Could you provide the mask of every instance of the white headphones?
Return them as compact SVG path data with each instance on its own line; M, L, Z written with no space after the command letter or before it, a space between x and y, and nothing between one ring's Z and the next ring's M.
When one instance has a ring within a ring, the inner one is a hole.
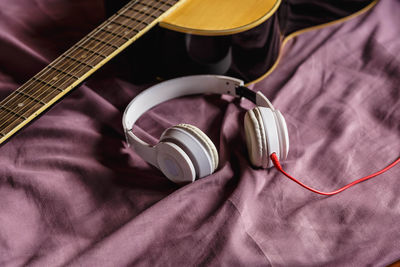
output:
M127 143L146 161L159 169L172 181L176 183L192 182L197 178L201 178L212 174L218 166L218 153L214 145L208 136L195 126L187 124L179 124L165 130L161 136L158 144L153 147L133 134L132 128L140 116L153 107L165 101L178 97L195 94L225 94L237 97L243 97L258 105L246 113L244 123L247 147L251 163L256 167L269 168L273 166L270 156L274 152L280 160L285 160L289 150L289 142L287 126L284 118L280 112L274 108L268 99L260 92L255 92L243 86L243 81L231 77L210 75L198 75L173 79L158 84L140 93L128 105L123 116L123 125L126 135Z

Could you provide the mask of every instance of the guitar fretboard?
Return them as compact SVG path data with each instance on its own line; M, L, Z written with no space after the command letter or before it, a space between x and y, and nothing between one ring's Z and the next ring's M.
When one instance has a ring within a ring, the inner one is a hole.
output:
M47 109L59 99L81 83L94 72L128 46L152 27L160 20L160 16L176 4L180 0L141 0L139 1L132 1L82 39L50 64L7 97L0 102L0 144L6 140L29 122Z

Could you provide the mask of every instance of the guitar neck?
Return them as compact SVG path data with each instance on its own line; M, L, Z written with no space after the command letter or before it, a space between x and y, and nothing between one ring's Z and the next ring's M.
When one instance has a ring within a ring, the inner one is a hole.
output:
M80 84L103 65L113 58L151 28L157 24L163 14L170 10L180 0L143 0L137 1L133 0L77 43L6 98L0 102L0 144L5 141L31 121L49 108L58 100Z

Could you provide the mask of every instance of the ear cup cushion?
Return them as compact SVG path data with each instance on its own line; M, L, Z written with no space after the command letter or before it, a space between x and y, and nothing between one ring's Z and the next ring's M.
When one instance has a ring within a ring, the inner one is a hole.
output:
M245 115L244 122L245 133L246 143L250 160L253 165L257 167L263 167L264 157L266 153L265 137L264 134L265 133L259 111L254 108L254 109L247 111Z
M183 124L178 124L176 127L184 129L197 138L207 150L209 153L211 157L213 165L213 172L218 167L219 161L218 152L214 144L211 140L205 133L195 126L188 124L181 123Z
M160 139L160 142L169 142L173 143L177 145L188 155L192 162L195 169L197 178L201 178L211 174L217 168L218 164L218 154L216 149L212 142L201 130L194 126L185 124L181 124L169 128L165 130Z
M277 122L278 136L279 134L280 150L281 154L280 156L280 160L286 160L289 150L289 139L287 125L285 119L279 110L275 110L274 114Z
M261 167L263 168L267 168L269 159L268 155L269 153L269 148L267 142L266 130L263 122L262 115L257 106L255 109L254 107L254 113L258 122L260 130L261 137L262 153L262 162Z
M267 165L268 168L273 166L273 164L269 156L273 153L275 152L279 159L281 157L280 146L280 142L278 130L279 125L278 125L276 120L275 119L274 110L273 112L270 108L262 107L256 107L260 112L262 120L262 122L264 126L266 141L268 148L265 159L264 165Z

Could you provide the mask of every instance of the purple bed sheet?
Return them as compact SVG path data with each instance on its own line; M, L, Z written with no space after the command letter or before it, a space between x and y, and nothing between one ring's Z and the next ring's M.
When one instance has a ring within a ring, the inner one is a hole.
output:
M146 87L134 85L115 75L115 67L111 64L0 148L0 266L128 266L366 266L383 266L400 259L400 168L396 167L385 174L331 197L315 195L282 176L275 169L263 170L250 167L244 140L243 117L250 104L214 96L202 96L178 99L161 105L146 114L139 122L138 132L154 144L164 129L181 122L194 124L206 132L217 146L220 156L220 166L213 175L182 187L175 186L126 146L121 123L122 113L129 101ZM276 70L268 77L254 85L254 89L261 90L285 116L288 123L291 146L288 159L284 163L285 169L307 184L326 191L332 190L386 166L399 156L400 146L400 1L382 0L369 12L350 21L305 33L294 39L285 48L283 57ZM104 17L103 1L0 0L0 99L5 97L99 23Z

